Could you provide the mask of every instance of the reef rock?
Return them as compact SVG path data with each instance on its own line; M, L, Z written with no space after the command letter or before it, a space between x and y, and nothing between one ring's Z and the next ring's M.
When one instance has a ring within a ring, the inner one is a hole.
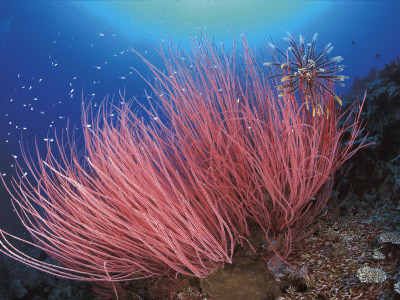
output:
M210 296L220 300L229 300L233 299L240 300L246 300L250 299L255 300L262 300L277 299L281 293L281 291L277 283L271 275L267 271L264 262L256 261L246 258L236 258L232 265L228 265L223 269L219 269L215 271L208 277L200 280L201 286Z

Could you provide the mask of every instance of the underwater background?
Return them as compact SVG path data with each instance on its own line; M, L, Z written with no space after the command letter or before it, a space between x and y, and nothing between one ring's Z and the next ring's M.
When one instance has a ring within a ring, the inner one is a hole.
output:
M47 141L54 141L55 129L59 132L68 124L77 124L77 139L82 132L80 128L82 102L91 100L95 106L101 103L106 96L119 98L118 92L125 90L128 98L134 97L140 102L146 103L145 90L150 90L137 71L147 79L150 75L146 66L131 49L135 50L158 68L162 68L162 60L159 54L160 44L169 40L190 52L191 37L205 35L217 44L222 44L228 53L234 38L238 41L243 33L251 48L260 53L261 57L268 57L266 44L273 42L278 48L285 49L287 45L282 39L288 31L297 38L301 33L309 43L314 33L318 33L317 46L318 50L330 42L334 47L332 56L342 55L345 68L341 75L349 76L345 87L336 89L337 94L344 95L355 81L368 75L371 70L382 68L400 56L400 1L0 1L0 174L7 183L14 173L15 158L21 161L20 143L34 154L36 141L40 152L44 153ZM10 204L10 198L4 186L0 183L0 228L23 236L24 232Z
M133 68L147 76L146 68L138 56L130 51L132 47L156 66L161 66L161 59L158 51L161 40L169 39L190 51L190 38L204 33L218 44L222 42L230 49L234 37L238 40L243 33L251 47L265 53L266 49L265 43L274 42L278 47L285 48L287 43L282 40L287 30L297 38L301 33L309 43L314 33L318 32L317 46L321 48L330 42L334 47L332 56L341 55L344 59L345 69L343 73L351 78L345 81L346 87L336 90L343 94L356 77L365 77L373 67L380 69L400 54L400 2L396 1L0 1L0 99L1 103L0 122L0 169L4 177L12 174L13 159L20 154L19 140L28 143L33 151L35 139L42 148L48 139L54 138L54 129L65 127L68 119L73 124L80 124L82 98L99 104L106 95L118 94L118 90L126 90L126 96L145 101L144 92L146 85ZM1 209L1 226L8 229L10 215L8 209ZM1 192L2 208L7 207L8 197L2 187Z

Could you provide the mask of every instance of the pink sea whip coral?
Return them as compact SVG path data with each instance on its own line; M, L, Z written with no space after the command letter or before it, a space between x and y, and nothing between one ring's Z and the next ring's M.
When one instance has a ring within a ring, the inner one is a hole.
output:
M231 261L233 243L230 229L222 218L215 204L218 200L208 187L204 187L199 183L194 170L184 162L177 149L167 149L157 132L144 125L125 105L114 111L119 120L113 120L110 111L99 111L96 117L89 120L88 114L83 114L84 136L86 153L80 158L72 140L65 141L57 140L59 158L49 146L47 156L34 165L32 159L22 152L32 178L28 180L19 176L13 180L12 199L19 217L39 248L58 261L62 266L52 265L32 259L14 248L9 242L10 235L1 230L3 251L2 252L31 266L58 276L72 279L96 281L121 281L180 273L201 277L208 275L215 268Z
M229 56L204 39L193 40L193 57L181 53L171 43L168 53L164 58L167 72L162 72L145 60L157 81L152 85L154 95L160 100L162 113L167 118L186 160L196 166L196 175L213 186L213 190L221 196L218 204L239 240L242 234L249 234L248 221L256 222L272 237L281 236L281 254L286 257L290 250L293 237L301 238L300 232L325 210L335 178L335 171L361 147L365 146L363 137L356 142L362 131L360 116L361 106L345 113L335 106L336 97L331 86L327 86L325 93L318 96L324 99L326 110L324 115L316 115L308 110L307 105L293 93L278 96L271 80L263 71L261 66L243 38L242 42L243 52L240 59L236 57L234 48ZM347 143L343 143L344 134L348 134ZM157 114L150 111L153 117Z
M146 109L151 121L143 121L130 111L122 94L122 106L109 109L106 103L96 114L89 108L83 110L85 153L79 156L73 139L57 139L59 156L49 147L46 156L34 164L31 157L24 153L30 176L24 179L22 168L13 182L13 189L9 188L17 213L38 246L62 264L57 266L34 260L15 249L9 242L10 235L2 230L2 252L29 265L62 277L102 282L113 282L180 273L201 277L207 276L214 269L230 262L236 242L243 243L246 235L250 234L249 222L260 225L275 252L285 258L290 251L292 242L325 209L334 179L334 173L365 141L353 147L362 130L358 112L353 119L349 113L344 125L338 126L342 114L335 107L335 99L332 93L325 93L326 114L314 116L293 93L279 97L243 38L243 56L236 57L234 48L229 56L204 39L193 39L192 56L182 52L172 44L168 44L164 73L144 59L156 80L148 82L158 103L156 108ZM347 131L350 137L344 146L342 139ZM272 237L280 237L277 245L271 242Z

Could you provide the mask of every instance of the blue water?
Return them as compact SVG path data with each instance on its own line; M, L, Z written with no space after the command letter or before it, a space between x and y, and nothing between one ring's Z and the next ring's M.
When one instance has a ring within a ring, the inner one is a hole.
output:
M54 138L54 128L60 131L68 122L80 124L82 98L99 104L107 94L111 96L126 88L127 97L136 97L140 101L144 101L146 85L132 68L136 69L146 77L148 73L140 59L129 50L131 46L157 66L161 67L161 61L157 52L160 41L170 38L189 50L190 37L204 33L229 50L234 34L237 40L243 32L253 49L265 50L265 41L275 43L283 50L287 45L282 39L288 30L297 37L300 33L310 41L314 33L318 32L318 49L330 42L335 46L332 55L343 55L346 68L342 75L349 75L346 86L350 86L355 76L364 77L372 67L381 68L400 55L400 1L238 1L54 1L0 1L0 171L6 181L11 180L15 156L20 159L20 140L33 152L35 139L42 150L48 139ZM0 190L1 216L0 227L12 229L13 219L8 195L1 185ZM346 88L337 91L343 94Z

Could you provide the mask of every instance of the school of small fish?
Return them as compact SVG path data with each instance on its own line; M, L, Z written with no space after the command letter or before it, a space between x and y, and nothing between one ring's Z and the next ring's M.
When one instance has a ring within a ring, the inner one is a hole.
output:
M95 108L105 95L99 95L99 99L95 98L96 94L95 90L96 86L100 84L102 80L95 80L89 81L89 85L81 83L88 80L88 78L81 78L77 75L73 76L66 84L69 88L68 92L60 95L61 100L54 100L38 95L39 94L43 95L48 87L46 84L49 80L45 76L51 76L51 71L41 75L40 77L32 75L21 70L20 73L15 74L16 78L17 86L13 88L12 95L14 96L5 101L11 103L11 110L2 115L3 123L8 126L6 136L0 136L0 148L3 143L8 144L24 142L25 139L22 131L29 132L28 126L29 120L20 117L21 109L28 109L32 114L32 118L38 118L38 116L46 116L51 119L48 124L48 129L42 132L30 132L37 142L51 143L55 141L55 135L54 131L55 127L61 128L65 128L67 124L68 115L58 115L54 114L55 107L59 105L58 111L63 111L62 105L76 105L80 108L82 101L92 100L92 104ZM131 52L131 48L127 48L116 53L112 53L108 59L98 64L91 67L98 72L104 72L104 66L112 64L118 58ZM134 67L124 68L126 71L116 78L124 82L116 88L124 89L126 79L134 74ZM52 53L47 56L50 67L55 69L62 70L64 66ZM13 163L9 167L14 168L14 161L20 156L18 150L21 148L17 145L11 145L6 149L12 149L13 153L9 154ZM103 38L107 37L108 33L98 33L97 38ZM55 48L59 43L55 39L52 44ZM0 176L7 177L7 172L2 172ZM109 33L109 36L116 37L116 33ZM95 43L91 43L89 47L94 47ZM147 50L141 54L146 56ZM62 38L60 31L57 36ZM78 126L73 129L78 131ZM89 123L87 127L92 127ZM30 144L32 143L32 139L30 139Z

